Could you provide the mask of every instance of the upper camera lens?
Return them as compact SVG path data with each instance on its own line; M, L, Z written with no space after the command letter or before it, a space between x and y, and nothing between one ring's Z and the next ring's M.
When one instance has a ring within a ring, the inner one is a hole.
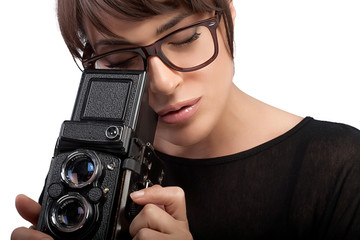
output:
M84 155L83 156L79 156L68 164L67 169L67 175L72 182L76 184L83 184L87 182L92 176L94 172L94 164L92 160L88 156Z
M65 162L63 163L62 172L62 177L65 182L71 187L76 188L80 188L92 183L97 176L100 166L100 162L97 156L93 151L84 150L82 151L77 151L69 155Z

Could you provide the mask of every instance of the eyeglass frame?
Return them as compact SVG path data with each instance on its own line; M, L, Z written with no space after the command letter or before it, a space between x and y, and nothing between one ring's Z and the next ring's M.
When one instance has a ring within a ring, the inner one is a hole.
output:
M189 72L198 70L208 65L215 60L218 55L219 49L218 44L218 40L216 30L220 24L221 16L221 12L216 11L214 16L209 18L190 25L183 27L172 32L161 38L150 45L131 48L114 50L98 55L87 58L86 59L86 55L90 55L89 53L87 54L84 50L84 56L82 60L82 64L85 69L95 69L95 63L97 60L110 55L123 52L133 52L137 53L142 57L144 64L144 70L147 70L147 59L151 56L156 56L160 58L165 65L177 71L182 72ZM175 65L170 62L163 53L161 49L162 43L170 36L187 29L191 28L196 26L204 26L208 28L211 34L213 40L214 46L214 52L213 56L203 63L193 67L186 68L182 68ZM87 49L92 49L88 42L85 46L85 50Z

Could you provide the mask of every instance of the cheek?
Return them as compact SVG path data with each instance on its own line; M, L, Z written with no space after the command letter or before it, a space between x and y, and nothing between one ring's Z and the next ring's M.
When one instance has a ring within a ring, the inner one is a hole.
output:
M225 46L220 39L219 44L219 54L215 61L206 68L204 68L202 80L204 94L203 98L204 102L202 110L202 119L204 122L205 118L209 127L215 127L221 120L228 104L228 100L232 90L234 86L233 84L234 64L231 56L227 50Z
M208 97L210 97L214 104L221 104L222 101L226 99L233 85L232 80L234 72L234 67L232 58L226 48L222 43L222 41L219 41L219 52L218 56L212 64L207 67L203 73L207 76L204 80L204 86L207 93Z
M184 146L190 146L205 140L210 137L212 132L220 126L222 117L228 103L227 98L230 92L232 84L232 78L231 74L228 74L229 71L215 64L215 61L213 65L191 74L185 81L186 91L188 93L200 94L202 98L201 104L194 118L187 124L180 127L179 126L175 127L163 126L159 128L161 134L158 135L177 145Z

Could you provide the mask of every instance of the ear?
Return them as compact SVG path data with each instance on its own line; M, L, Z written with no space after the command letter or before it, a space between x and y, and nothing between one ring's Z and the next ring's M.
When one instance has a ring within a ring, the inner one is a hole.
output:
M229 7L233 22L235 22L236 15L236 11L233 3L233 0L229 0Z

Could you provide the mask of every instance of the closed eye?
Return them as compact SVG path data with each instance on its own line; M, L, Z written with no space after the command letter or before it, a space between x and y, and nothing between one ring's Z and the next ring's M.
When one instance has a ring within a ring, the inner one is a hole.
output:
M191 37L182 41L178 42L171 42L167 43L175 46L180 46L184 45L189 44L195 41L200 38L201 33L199 33L195 32Z
M111 63L104 65L108 68L117 68L121 69L124 68L128 68L133 65L136 64L138 64L139 57L138 56L134 56L134 57L124 60L112 63Z

